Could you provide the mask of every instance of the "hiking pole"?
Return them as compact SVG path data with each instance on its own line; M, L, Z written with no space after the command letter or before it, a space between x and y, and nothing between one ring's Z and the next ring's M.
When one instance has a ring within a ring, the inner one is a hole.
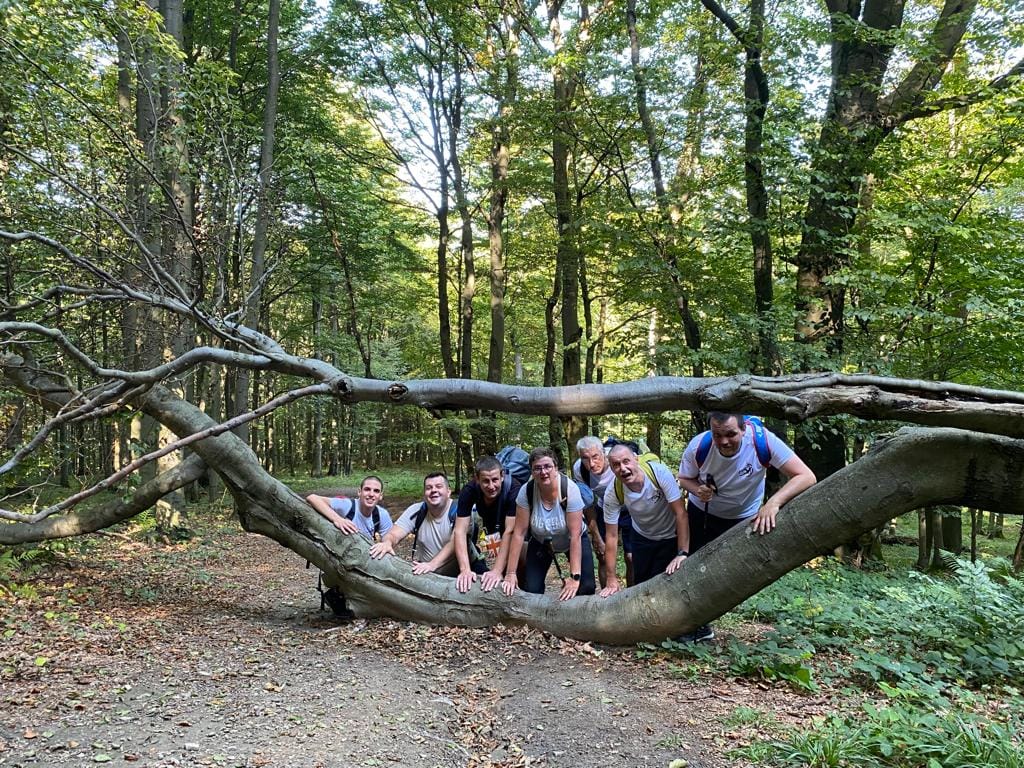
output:
M704 482L704 485L710 488L713 494L718 491L713 475L708 474ZM707 518L709 515L709 511L710 499L704 503L705 523L705 529L707 525Z

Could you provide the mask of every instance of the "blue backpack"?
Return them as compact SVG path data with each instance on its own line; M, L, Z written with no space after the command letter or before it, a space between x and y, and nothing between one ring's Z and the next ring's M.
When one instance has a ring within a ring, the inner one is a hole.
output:
M754 447L760 464L765 468L769 468L771 457L771 451L767 441L766 428L759 417L750 415L744 416L745 423L752 425L754 436ZM713 442L712 432L708 430L702 434L696 450L696 462L699 470L704 464L711 450Z

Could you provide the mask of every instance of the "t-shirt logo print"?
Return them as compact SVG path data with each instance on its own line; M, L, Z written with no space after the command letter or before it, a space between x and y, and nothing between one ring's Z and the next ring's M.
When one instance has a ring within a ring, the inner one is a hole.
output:
M739 477L746 477L752 474L754 470L752 463L747 463L739 472Z

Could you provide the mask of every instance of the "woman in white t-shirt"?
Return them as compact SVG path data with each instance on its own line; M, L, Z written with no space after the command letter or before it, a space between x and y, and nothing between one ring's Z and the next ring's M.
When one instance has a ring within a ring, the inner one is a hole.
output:
M516 519L507 563L516 564L526 536L529 531L523 591L543 594L547 572L557 553L568 553L569 572L559 596L559 600L567 600L578 594L595 594L595 584L592 549L583 524L584 503L578 486L559 471L555 454L549 447L533 449L529 457L532 479L522 486L516 501ZM507 570L502 586L506 594L511 595L519 584L513 567Z

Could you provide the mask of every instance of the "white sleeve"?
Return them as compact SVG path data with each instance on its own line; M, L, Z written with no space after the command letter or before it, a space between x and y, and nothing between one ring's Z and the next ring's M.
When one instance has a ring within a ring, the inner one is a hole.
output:
M671 503L681 498L681 492L678 483L667 466L656 462L651 463L655 478L664 494L667 502Z
M679 476L688 479L699 477L699 469L696 459L696 451L703 433L702 433L690 441L683 453L680 463Z
M395 526L404 531L407 535L415 530L415 519L422 502L416 502L408 507L394 523Z
M615 492L615 482L610 482L605 491L603 505L603 515L605 523L617 525L619 521L620 512L622 505L620 504Z
M516 498L516 506L528 509L529 507L527 496L527 488L529 481L521 485Z
M769 430L765 429L765 432L770 453L770 464L776 468L780 468L787 462L796 455L794 451L782 441L779 437Z
M567 496L566 513L583 512L583 502L581 493L576 483L570 480L567 486Z

